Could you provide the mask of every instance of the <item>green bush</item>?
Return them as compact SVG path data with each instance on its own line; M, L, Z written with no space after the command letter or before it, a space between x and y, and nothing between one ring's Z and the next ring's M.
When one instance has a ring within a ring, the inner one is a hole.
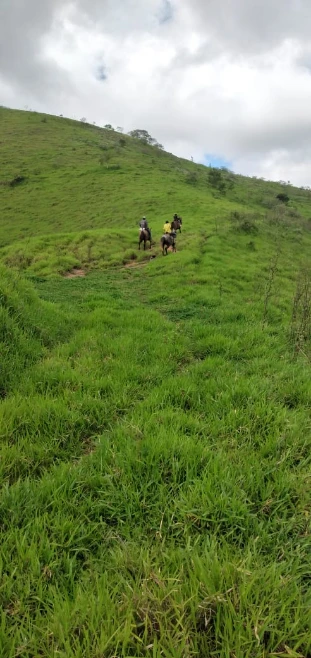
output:
M290 199L288 195L285 193L279 193L276 197L277 199L283 203L288 203Z
M230 219L233 229L238 232L251 233L258 233L259 229L257 225L258 218L258 214L246 213L236 211L232 211L230 217Z
M189 172L186 176L185 181L187 184L196 186L195 185L198 183L198 176L196 172Z

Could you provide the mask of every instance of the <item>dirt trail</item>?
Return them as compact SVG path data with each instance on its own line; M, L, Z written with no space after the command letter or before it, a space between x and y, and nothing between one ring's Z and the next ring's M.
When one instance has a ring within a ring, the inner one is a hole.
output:
M86 276L86 272L82 269L77 268L73 268L71 271L67 272L63 275L65 279L66 278L71 279L73 278L82 277Z
M156 258L156 254L152 255L147 259L142 261L133 260L129 262L124 265L124 268L137 268L146 266L149 262L155 258Z

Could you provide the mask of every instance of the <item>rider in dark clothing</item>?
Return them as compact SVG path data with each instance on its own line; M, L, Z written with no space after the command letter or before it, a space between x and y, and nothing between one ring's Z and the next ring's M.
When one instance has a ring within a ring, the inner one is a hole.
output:
M182 219L176 212L173 217L173 222L179 222L179 227L178 224L176 224L176 227L179 228L179 229L181 233L181 228L180 228L182 224Z
M139 223L140 228L142 229L146 229L149 233L150 240L151 242L151 230L146 219L146 217L143 217L141 221Z

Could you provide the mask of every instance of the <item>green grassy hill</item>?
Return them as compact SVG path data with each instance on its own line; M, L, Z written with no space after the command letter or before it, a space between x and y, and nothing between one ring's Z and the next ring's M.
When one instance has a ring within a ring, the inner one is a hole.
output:
M0 250L5 263L40 276L55 273L63 273L75 267L91 269L120 264L132 260L133 249L136 245L138 220L145 214L149 220L157 245L165 220L177 212L183 215L186 222L188 242L199 238L198 231L216 232L226 227L233 212L252 213L257 223L270 212L270 221L277 222L281 204L275 207L278 192L288 192L291 200L286 219L298 239L303 221L310 219L310 192L280 185L223 173L227 188L226 195L221 194L209 183L209 169L177 158L167 153L121 134L67 119L0 108L1 160L0 198L1 202Z
M310 192L222 172L225 194L212 186L210 169L182 160L119 134L60 118L0 109L1 173L0 198L0 344L1 602L0 655L4 657L98 658L219 656L224 658L303 657L311 656L310 574L311 524L310 493L310 333L311 307L310 246ZM177 238L177 253L162 257L159 246L162 224L176 211L184 217L183 232ZM144 213L149 218L155 240L151 254L137 251L137 222ZM86 276L77 279L64 276L74 268L82 268ZM282 191L291 198L286 205L275 198Z

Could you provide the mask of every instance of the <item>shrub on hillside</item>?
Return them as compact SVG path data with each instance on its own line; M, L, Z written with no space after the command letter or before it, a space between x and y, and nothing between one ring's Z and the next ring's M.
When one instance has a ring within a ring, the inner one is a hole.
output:
M257 233L259 229L257 225L258 215L249 213L242 213L237 211L233 211L230 216L230 219L233 229L238 232L242 232L250 234L253 233L253 234Z
M188 172L185 179L185 182L190 185L196 185L198 182L198 176L196 172Z
M283 203L288 203L290 199L288 195L285 193L279 193L276 197L277 199Z
M239 225L237 230L246 233L250 234L254 234L258 233L258 226L253 222L247 219L246 219Z
M222 172L220 169L216 168L212 168L209 170L208 177L208 181L211 186L216 189L221 193L225 193L226 189L226 183L223 177Z

